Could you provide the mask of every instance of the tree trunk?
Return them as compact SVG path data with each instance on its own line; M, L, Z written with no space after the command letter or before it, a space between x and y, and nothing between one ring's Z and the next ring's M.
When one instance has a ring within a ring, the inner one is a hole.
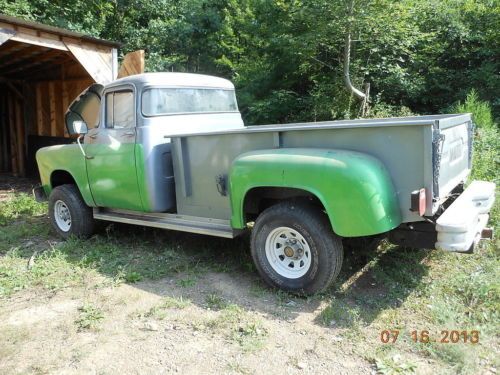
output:
M351 44L352 20L354 8L354 4L355 0L350 0L349 4L348 15L349 20L347 26L345 41L344 56L344 82L347 88L356 98L362 102L360 110L361 117L364 117L368 111L369 100L369 96L370 84L368 83L365 84L365 93L353 86L350 77L350 66Z

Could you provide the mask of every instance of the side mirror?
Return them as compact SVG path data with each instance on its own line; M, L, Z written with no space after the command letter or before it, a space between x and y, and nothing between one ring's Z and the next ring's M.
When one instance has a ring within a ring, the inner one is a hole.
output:
M77 134L82 135L87 134L88 130L87 124L83 121L75 120L77 121L73 121L72 125L73 125L74 134Z

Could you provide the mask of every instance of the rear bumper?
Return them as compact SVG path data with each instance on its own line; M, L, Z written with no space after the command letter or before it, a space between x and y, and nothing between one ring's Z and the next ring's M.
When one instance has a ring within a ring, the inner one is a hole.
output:
M494 202L495 198L495 184L490 182L482 181L473 181L469 186L446 210L436 221L437 241L434 248L447 251L462 252L472 251L474 247L481 238L484 232L491 238L491 231L485 230L489 217L489 213Z

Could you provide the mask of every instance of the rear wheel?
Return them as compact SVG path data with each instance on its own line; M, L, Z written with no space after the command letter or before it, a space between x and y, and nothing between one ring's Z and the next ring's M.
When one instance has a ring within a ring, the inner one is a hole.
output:
M77 237L86 238L93 234L95 226L91 208L86 205L79 191L75 185L69 184L56 187L52 191L49 198L49 215L52 224L57 233L65 239L73 235Z
M327 217L320 209L303 203L283 202L266 209L257 219L252 232L251 244L252 256L258 271L264 280L270 285L284 290L301 294L312 294L323 291L330 285L337 276L341 268L343 257L342 241L333 232Z

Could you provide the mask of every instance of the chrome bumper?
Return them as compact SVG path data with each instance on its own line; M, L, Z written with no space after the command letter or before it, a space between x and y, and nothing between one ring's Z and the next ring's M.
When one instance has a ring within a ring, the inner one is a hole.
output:
M467 252L472 251L474 247L483 236L491 238L493 232L489 229L485 229L489 218L489 213L494 202L495 198L495 184L491 182L481 181L473 181L467 188L446 210L436 221L437 241L435 245L436 249L458 252Z

